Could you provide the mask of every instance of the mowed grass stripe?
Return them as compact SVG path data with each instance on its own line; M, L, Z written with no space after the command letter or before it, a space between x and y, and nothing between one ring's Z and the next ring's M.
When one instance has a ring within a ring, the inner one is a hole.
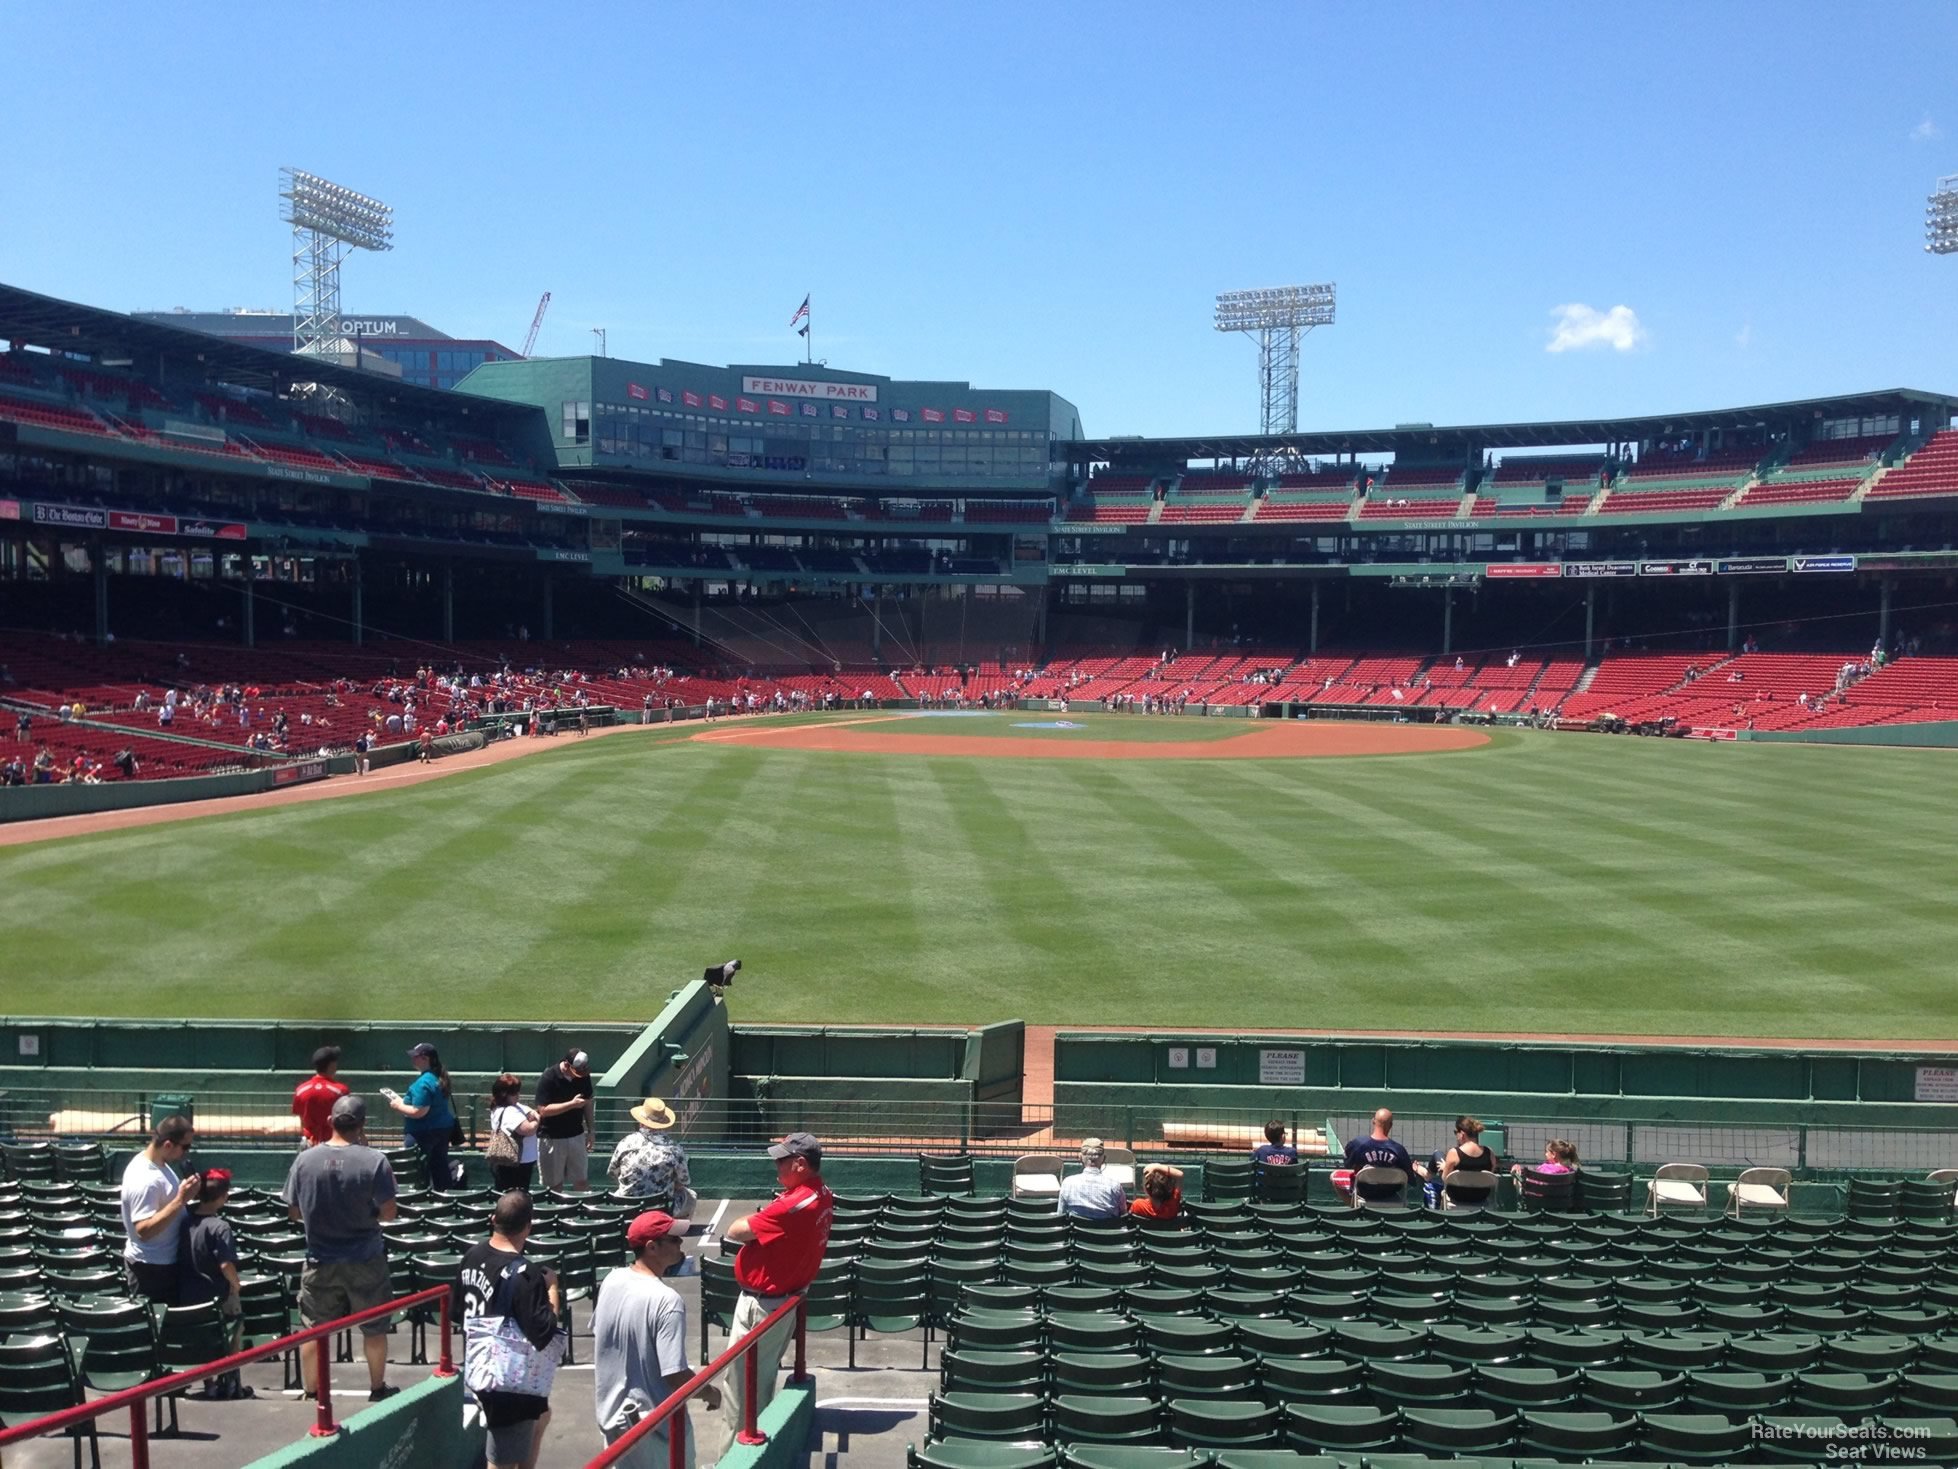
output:
M9 1010L57 1013L641 1018L702 965L739 953L749 964L737 997L744 1020L981 1021L1013 1015L1053 1022L1799 1034L1958 1036L1958 1001L1947 978L1958 931L1941 875L1958 869L1958 828L1947 754L1517 735L1463 755L1190 765L863 757L625 739L596 741L425 787L2 851Z

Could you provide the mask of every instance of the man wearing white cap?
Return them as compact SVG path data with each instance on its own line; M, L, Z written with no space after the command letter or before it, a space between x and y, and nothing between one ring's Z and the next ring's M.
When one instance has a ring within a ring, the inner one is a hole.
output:
M532 1103L540 1119L538 1134L540 1187L549 1191L584 1191L588 1186L588 1160L595 1118L594 1091L587 1052L575 1048L541 1075Z
M607 1169L617 1194L633 1198L670 1200L669 1211L678 1218L692 1218L698 1195L691 1188L686 1153L668 1136L678 1117L662 1098L650 1097L628 1111L638 1130L623 1137L613 1151Z

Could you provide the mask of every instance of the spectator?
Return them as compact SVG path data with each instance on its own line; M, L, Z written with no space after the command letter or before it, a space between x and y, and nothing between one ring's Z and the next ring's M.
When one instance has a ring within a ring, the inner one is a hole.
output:
M691 1186L686 1153L667 1135L677 1122L677 1116L661 1097L649 1097L628 1112L638 1129L619 1141L606 1168L618 1194L628 1197L669 1200L668 1210L677 1217L690 1220L698 1198Z
M1146 1166L1142 1179L1142 1197L1134 1201L1129 1211L1133 1216L1161 1221L1175 1220L1180 1217L1183 1199L1180 1185L1183 1175L1181 1170L1170 1165L1157 1163Z
M1394 1120L1391 1110L1383 1107L1377 1110L1372 1119L1372 1131L1369 1137L1353 1139L1346 1144L1344 1154L1346 1168L1355 1172L1368 1167L1398 1168L1405 1174L1409 1183L1426 1177L1426 1170L1415 1164L1404 1146L1390 1136ZM1374 1185L1358 1189L1362 1202L1388 1201L1405 1196L1402 1189Z
M148 1144L126 1166L121 1183L120 1208L126 1239L124 1254L126 1283L129 1295L166 1305L176 1305L179 1292L179 1262L190 1202L198 1196L201 1182L195 1173L178 1173L194 1144L195 1126L185 1116L173 1115L158 1121Z
M492 1182L499 1194L518 1189L528 1194L538 1154L537 1132L540 1122L536 1111L519 1100L521 1081L507 1072L493 1081L489 1125L492 1131L509 1133L517 1146L518 1160L513 1164L496 1164L492 1170Z
M1122 1186L1104 1170L1105 1148L1102 1139L1090 1137L1080 1145L1082 1172L1063 1179L1059 1190L1056 1212L1060 1215L1099 1220L1118 1219L1128 1212L1128 1201Z
M540 1119L539 1176L542 1188L553 1191L584 1191L588 1186L589 1153L594 1125L594 1093L588 1053L575 1049L541 1075L532 1100Z
M323 1146L303 1150L291 1165L282 1195L291 1218L301 1223L306 1239L306 1262L300 1277L298 1304L301 1323L309 1327L385 1304L391 1298L382 1225L396 1218L396 1181L386 1157L366 1144L366 1106L361 1096L350 1094L337 1099L330 1112L333 1135ZM370 1383L369 1402L379 1402L399 1390L386 1383L388 1317L362 1323L363 1347ZM300 1352L304 1397L315 1395L316 1352Z
M300 1118L303 1146L325 1144L332 1135L331 1113L334 1103L349 1092L350 1088L336 1079L341 1053L340 1047L328 1045L315 1050L312 1057L315 1074L298 1085L294 1090L291 1111Z
M1455 1142L1439 1160L1439 1171L1442 1177L1457 1171L1492 1171L1498 1166L1493 1152L1480 1141L1484 1125L1477 1119L1465 1115L1458 1118L1455 1127Z
M429 764L432 758L433 736L432 731L427 728L423 728L420 733L417 744L418 748L418 761L423 764Z
M1569 1140L1554 1139L1545 1143L1544 1162L1536 1166L1535 1171L1542 1174L1564 1174L1578 1171L1579 1164L1578 1151L1575 1144ZM1525 1170L1525 1165L1518 1163L1512 1167L1512 1175L1520 1177Z
M383 1094L392 1108L406 1119L403 1126L407 1140L421 1151L430 1191L445 1192L452 1184L448 1155L457 1122L451 1099L451 1084L436 1047L423 1041L408 1052L419 1073L405 1096L384 1090Z
M794 1294L803 1290L815 1278L826 1251L834 1210L834 1197L820 1176L822 1150L817 1138L805 1132L792 1132L768 1150L782 1191L769 1204L729 1225L723 1237L742 1247L735 1258L735 1276L741 1291L728 1330L730 1344L750 1331ZM782 1353L793 1328L792 1315L778 1323L754 1346L757 1392L757 1415L774 1396ZM746 1373L731 1373L726 1397L728 1442L742 1427Z
M1299 1163L1299 1154L1295 1145L1286 1141L1286 1125L1280 1120L1273 1119L1264 1126L1265 1142L1252 1149L1251 1160L1254 1166L1261 1166L1268 1163L1290 1165Z
M216 1301L225 1324L228 1352L238 1352L242 1341L242 1308L237 1248L231 1225L219 1215L231 1189L232 1174L224 1168L212 1168L201 1175L200 1187L186 1231L180 1267L178 1304L191 1305ZM223 1401L252 1398L255 1391L243 1383L236 1368L210 1381L206 1396Z
M463 1256L456 1291L464 1332L464 1385L474 1395L489 1433L487 1469L534 1469L550 1417L549 1390L565 1344L562 1289L555 1273L526 1259L523 1252L533 1224L533 1202L525 1190L504 1191L493 1210L491 1238L470 1248ZM520 1083L508 1077L513 1097Z
M625 1238L634 1263L611 1271L600 1286L592 1318L595 1414L606 1444L613 1444L693 1376L686 1357L686 1304L663 1277L674 1273L686 1257L681 1237L689 1226L662 1211L645 1211L632 1220ZM671 1463L669 1435L676 1421L684 1435L684 1463L691 1469L695 1462L695 1438L684 1408L646 1435L620 1463L626 1469L664 1469ZM704 1405L711 1410L721 1403L719 1392L711 1383L702 1390ZM737 1368L730 1381L742 1380Z

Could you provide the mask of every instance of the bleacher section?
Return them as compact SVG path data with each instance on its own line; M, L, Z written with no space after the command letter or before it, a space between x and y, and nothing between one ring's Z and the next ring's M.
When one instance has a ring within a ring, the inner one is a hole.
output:
M1870 489L1865 497L1866 501L1958 495L1958 430L1946 430L1936 434L1921 448L1903 463L1888 470Z
M1698 1210L1642 1213L1651 1178L1586 1168L1564 1194L1538 1185L1526 1210L1349 1208L1248 1194L1224 1180L1173 1221L1057 1219L1050 1197L839 1195L828 1255L811 1295L818 1328L842 1332L851 1362L861 1338L916 1335L929 1373L934 1338L942 1339L919 1469L1174 1469L1194 1463L1241 1469L1456 1463L1742 1463L1819 1462L1826 1444L1889 1441L1945 1465L1957 1458L1958 1262L1949 1186L1907 1181L1912 1205L1845 1217L1792 1218L1777 1209L1715 1219L1731 1181L1709 1180ZM704 1261L702 1313L721 1319L734 1303L730 1261Z

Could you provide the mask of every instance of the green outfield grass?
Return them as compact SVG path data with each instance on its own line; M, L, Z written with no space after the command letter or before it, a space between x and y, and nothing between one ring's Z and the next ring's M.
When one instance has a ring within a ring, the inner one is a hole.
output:
M1014 711L1010 712L914 715L880 719L864 728L878 735L928 736L982 736L1017 739L1096 741L1116 739L1138 743L1163 742L1194 743L1228 739L1259 732L1261 723L1238 717L1161 716ZM1077 727L1067 729L1044 727L1065 723Z
M369 1018L643 1019L708 961L745 960L735 1000L743 1021L974 1022L1019 1016L1036 1022L1951 1038L1958 1035L1957 762L1949 753L1515 734L1468 753L1367 759L1161 763L838 756L695 743L652 731L581 743L410 789L0 850L6 1011L14 1013ZM990 720L916 720L907 729L967 732ZM1180 722L1133 717L1118 723L1156 734Z

